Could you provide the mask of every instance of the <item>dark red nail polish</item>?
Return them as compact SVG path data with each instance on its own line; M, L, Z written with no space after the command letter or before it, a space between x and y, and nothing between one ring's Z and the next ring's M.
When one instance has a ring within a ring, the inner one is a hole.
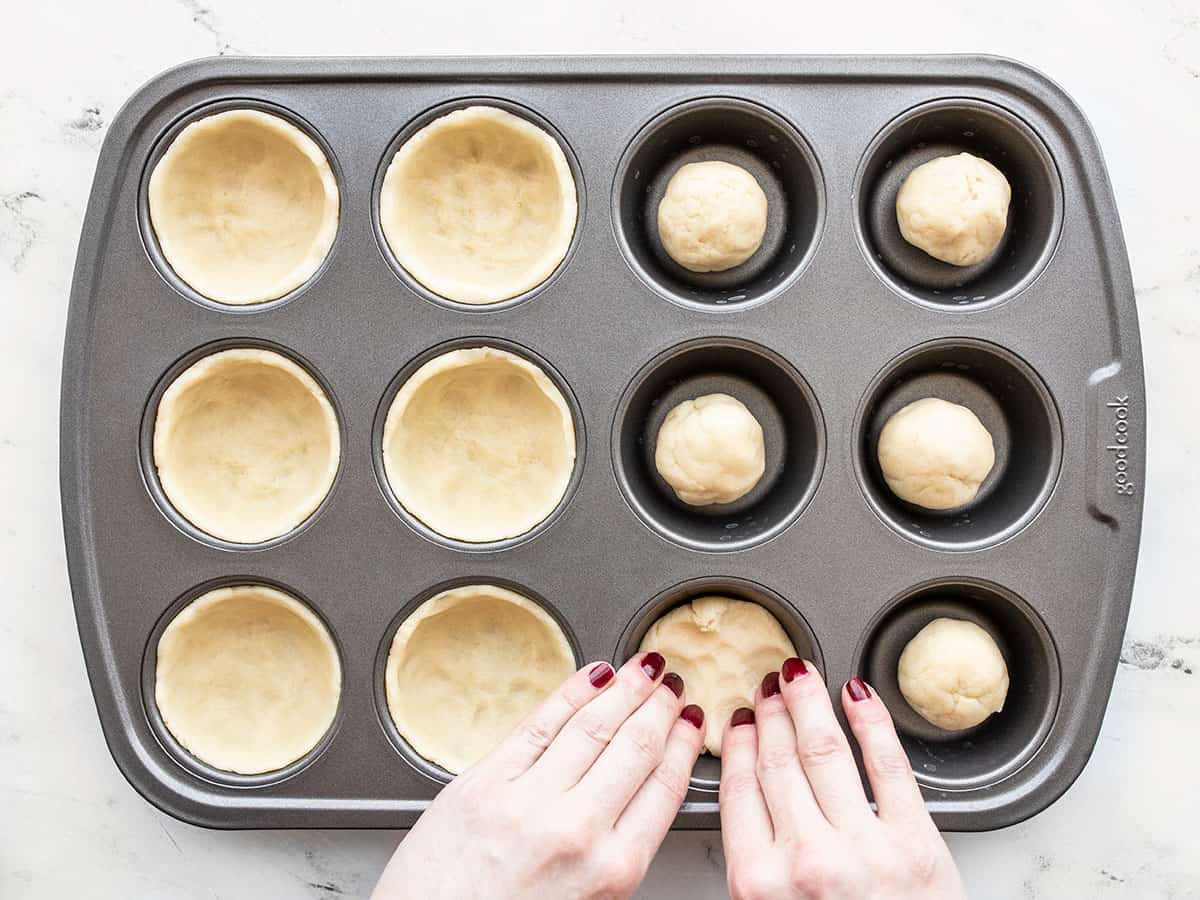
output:
M593 687L600 688L607 684L613 678L614 672L613 666L606 662L600 662L593 666L588 672L588 678Z
M871 693L869 688L863 679L854 676L847 684L847 690L852 700L858 702L870 699Z
M673 672L666 674L663 678L663 684L670 688L673 693L678 697L682 697L684 690L684 680L677 674Z
M761 685L761 694L764 699L776 696L780 694L780 677L778 672L769 672L763 679Z
M784 681L790 683L798 677L808 674L808 668L805 662L798 658L789 658L782 664L781 673Z
M735 710L731 717L731 725L734 727L745 725L753 725L755 722L755 715L754 710L744 707Z
M665 667L665 658L657 652L652 651L645 655L641 663L641 668L646 675L652 680L656 680L662 673Z
M688 722L699 730L703 730L704 720L704 712L700 706L693 704L689 704L681 710L680 717Z

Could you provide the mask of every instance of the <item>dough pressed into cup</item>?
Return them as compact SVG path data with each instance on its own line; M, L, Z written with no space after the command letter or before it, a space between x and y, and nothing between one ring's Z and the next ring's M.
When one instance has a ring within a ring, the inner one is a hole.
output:
M1003 655L993 638L975 622L942 617L931 621L905 646L898 663L898 681L901 692L911 707L934 726L951 731L974 727L1003 709L1009 685L1009 675Z
M445 537L475 543L503 540L524 534L549 516L563 497L571 477L576 452L573 416L563 395L540 367L508 351L487 347L451 350L422 365L401 387L388 411L383 434L384 469L395 496L408 512Z
M733 502L751 491L760 480L765 470L765 451L762 427L752 413L738 399L718 392L687 400L672 408L661 425L656 439L655 460L657 470L683 503L700 506Z
M155 702L166 728L185 749L202 761L221 770L248 775L279 770L304 756L317 745L333 723L341 692L341 670L337 650L324 624L306 605L282 591L260 584L213 589L191 602L178 613L162 633L156 649Z
M323 390L308 372L282 354L256 348L235 348L207 355L183 371L165 391L159 403L154 426L153 456L165 497L184 518L211 536L238 543L256 543L286 534L306 519L327 495L339 466L340 446L337 418Z
M175 273L201 295L225 304L248 305L276 299L305 283L318 269L333 243L339 219L339 197L335 178L321 148L300 129L280 117L252 109L235 109L202 118L184 127L152 170L148 193L150 221L163 254Z
M748 260L761 246L766 230L768 206L766 194L753 176L741 167L727 162L715 160L685 164L672 175L657 211L657 226L660 239L669 256L684 268L697 272L715 272L730 269Z
M575 670L575 655L557 622L535 602L511 590L481 583L443 591L421 604L402 624L394 636L386 664L385 685L388 709L399 732L418 754L453 774L463 771L496 747L518 723Z
M472 106L443 115L413 134L397 151L386 172L380 193L380 222L385 238L400 265L429 290L447 299L470 304L489 304L517 296L545 282L565 257L574 233L577 215L576 186L565 155L555 138L528 120L493 106Z
M780 623L768 610L756 603L723 596L711 595L696 598L671 610L652 624L641 641L640 652L657 651L668 660L668 666L682 677L686 686L688 701L704 708L706 725L705 751L720 757L724 726L736 708L753 707L756 691L766 673L779 670L785 660L796 655L794 645Z

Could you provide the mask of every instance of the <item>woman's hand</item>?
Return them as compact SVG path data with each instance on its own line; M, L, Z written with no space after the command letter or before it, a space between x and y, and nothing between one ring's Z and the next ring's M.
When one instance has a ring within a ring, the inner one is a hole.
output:
M665 672L661 654L638 654L617 672L606 662L589 664L555 691L499 748L445 787L395 852L372 896L377 900L408 898L623 898L634 893L680 807L703 742L703 712L696 706L684 706L682 678Z
M930 819L887 709L860 678L845 684L840 699L861 751L879 813L869 807L848 742L834 714L826 686L811 664L790 658L779 673L770 673L761 685L754 708L736 710L724 734L720 796L724 846L730 895L737 900L859 898L963 898L965 893L947 847Z

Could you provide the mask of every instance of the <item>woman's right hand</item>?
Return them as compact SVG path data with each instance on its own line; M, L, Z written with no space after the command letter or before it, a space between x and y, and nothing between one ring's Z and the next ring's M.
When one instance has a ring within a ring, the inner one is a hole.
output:
M861 679L853 679L841 689L841 703L861 751L879 812L869 806L848 741L837 720L824 682L811 663L790 658L779 673L770 673L763 681L753 709L736 710L723 737L720 805L729 890L734 900L889 898L955 900L966 897L950 852L930 818L887 709Z

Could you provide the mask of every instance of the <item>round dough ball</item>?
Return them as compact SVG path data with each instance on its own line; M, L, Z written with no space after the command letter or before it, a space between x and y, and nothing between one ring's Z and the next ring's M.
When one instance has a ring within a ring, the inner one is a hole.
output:
M309 373L282 354L255 348L236 348L207 355L180 374L165 391L159 403L154 426L153 457L164 493L177 511L198 528L215 537L238 543L256 543L283 535L302 523L321 503L333 484L341 457L337 418L323 390Z
M333 724L341 691L341 669L337 650L324 624L306 605L282 591L261 585L249 585L212 589L183 608L167 626L156 646L155 703L167 729L186 750L210 766L240 774L258 774L281 769L312 751Z
M886 484L898 498L921 507L934 510L953 509L971 502L994 465L995 453L991 435L971 410L966 407L932 397L918 400L907 405L890 417L881 432L878 443L878 458Z
M964 152L956 155L936 158L917 167L906 177L897 194L896 211L900 231L905 240L937 259L956 266L970 266L982 262L997 249L1005 233L1011 190L1003 173L988 161Z
M317 271L333 243L339 220L339 197L335 178L322 149L307 135L283 118L252 109L237 109L202 118L183 128L153 169L148 192L150 221L165 259L179 277L199 293L221 303L243 305L273 300L301 286Z
M673 408L665 418L658 433L655 451L656 468L682 502L695 506L729 503L749 493L762 477L765 467L765 454L762 428L751 412L738 400L726 394L715 393L684 401Z
M761 246L766 229L768 201L764 192L752 174L739 166L721 161L707 161L687 164L679 168L670 179L658 209L657 220L660 240L670 257L686 269L697 272L711 272L727 270L748 260Z
M720 757L724 726L736 708L753 707L757 688L766 674L779 670L785 660L797 655L791 640L776 618L758 603L714 595L700 597L671 610L650 626L640 645L640 652L657 651L667 659L668 668L678 673L685 682L688 701L704 709L706 726L705 751Z
M990 635L975 622L939 617L930 622L907 644L900 657L898 668L899 687L908 704L927 721L943 730L954 731L974 727L1003 708L1009 685L1008 671L1002 653Z
M562 393L539 367L505 350L483 347L450 351L423 364L402 386L388 411L383 436L384 465L388 481L399 502L413 515L443 536L470 542L488 542L514 537L529 531L553 512L565 493L573 470L576 450L573 417Z
M522 720L575 670L575 657L560 627L542 607L516 592L483 583L444 591L426 601L401 624L394 637L386 665L385 684L388 707L397 729L418 754L454 774L464 771L497 746Z
M470 304L488 304L512 298L536 287L550 276L567 254L578 218L576 187L565 154L555 138L528 120L491 106L474 106L450 112L422 128L399 148L385 174L380 197L380 216L383 233L398 262L420 283L443 298Z

